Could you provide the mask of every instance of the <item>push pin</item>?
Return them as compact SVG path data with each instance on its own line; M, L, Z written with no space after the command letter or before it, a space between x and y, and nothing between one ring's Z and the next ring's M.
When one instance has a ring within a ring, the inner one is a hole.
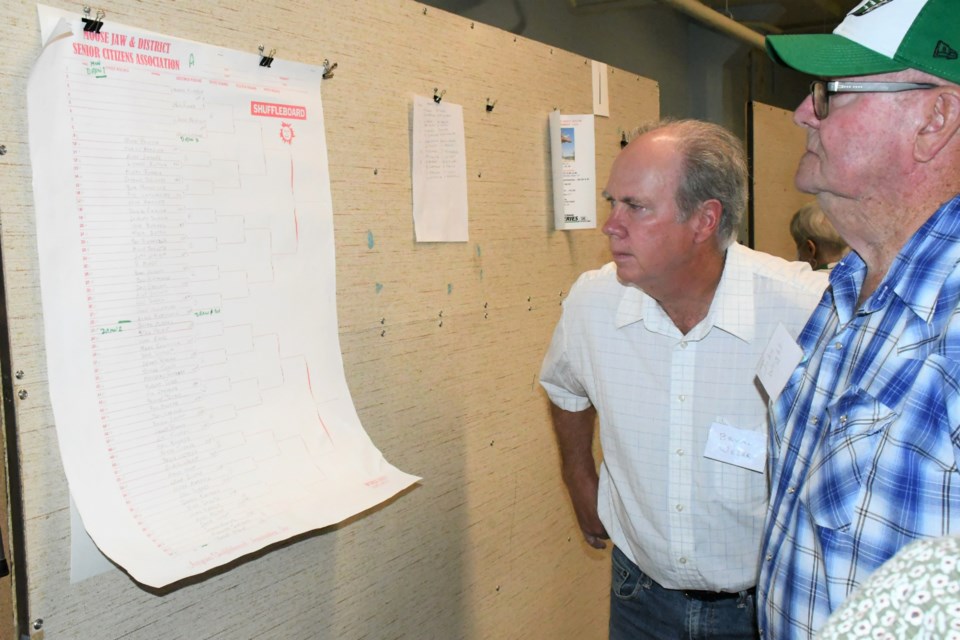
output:
M323 70L322 79L331 79L334 75L334 71L339 64L335 62L331 64L328 59L324 59L322 66Z
M273 61L277 49L271 49L269 54L265 54L265 48L262 44L258 46L258 50L261 55L259 66L263 67L270 68Z
M91 10L90 6L84 5L83 12L86 17L82 18L84 32L100 33L103 24L102 20L106 13L101 9L97 10L95 19L90 18Z
M434 94L433 99L435 103L439 104L441 101L443 96L446 92L445 90L441 91L439 91L436 87L434 90Z
M621 149L625 148L628 144L626 133L622 133L620 144Z
M490 99L488 98L487 97L486 110L488 112L492 112L497 102L496 100L491 103Z

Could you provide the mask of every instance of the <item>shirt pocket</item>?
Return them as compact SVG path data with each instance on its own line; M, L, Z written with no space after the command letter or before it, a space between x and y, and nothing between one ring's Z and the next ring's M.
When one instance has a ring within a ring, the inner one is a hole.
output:
M713 517L722 517L729 518L733 521L742 521L748 517L753 518L756 523L764 518L768 502L768 489L765 472L759 472L728 462L704 458L707 472L705 477L706 481L702 487L706 510ZM764 420L745 429L766 436L767 424ZM765 455L766 446L762 444L756 453L761 456Z
M815 522L822 527L835 530L845 530L851 525L858 505L863 498L864 483L874 464L878 448L886 430L899 416L898 412L882 403L861 388L850 388L826 409L828 423L822 441L815 451L809 479L806 486L804 500Z

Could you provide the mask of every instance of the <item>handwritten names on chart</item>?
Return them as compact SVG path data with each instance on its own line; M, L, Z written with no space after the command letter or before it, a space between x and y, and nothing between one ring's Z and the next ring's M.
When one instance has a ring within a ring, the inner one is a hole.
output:
M92 84L83 69L65 72L73 147L72 166L85 295L99 415L113 473L131 517L160 551L172 557L218 539L225 539L257 517L259 502L223 479L255 467L242 446L246 435L231 433L223 426L241 411L261 402L264 390L280 386L283 376L277 335L254 335L250 326L225 323L226 310L242 306L252 280L270 271L263 267L255 278L248 269L271 262L267 229L247 229L244 216L203 205L205 196L226 185L239 185L238 168L217 166L207 141L213 130L209 112L218 112L199 83L172 79L167 89L133 81L110 83L111 68L105 67L106 80ZM239 245L260 255L225 271L224 254ZM146 40L123 42L114 34L100 34L100 42L158 49ZM262 511L262 535L278 533L267 511ZM230 505L242 502L247 505L242 521ZM295 222L291 215L281 235L291 235ZM108 49L100 47L97 55L109 61ZM174 510L189 517L169 517ZM109 127L102 120L109 113Z

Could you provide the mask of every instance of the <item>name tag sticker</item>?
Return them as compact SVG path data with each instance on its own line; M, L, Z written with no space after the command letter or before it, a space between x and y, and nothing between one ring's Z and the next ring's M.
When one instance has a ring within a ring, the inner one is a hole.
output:
M802 361L803 351L781 323L779 323L762 355L757 368L757 376L771 400L777 398L783 389L797 365Z
M731 464L760 473L764 473L766 462L766 433L741 429L728 425L715 422L711 424L709 437L704 452L704 457Z

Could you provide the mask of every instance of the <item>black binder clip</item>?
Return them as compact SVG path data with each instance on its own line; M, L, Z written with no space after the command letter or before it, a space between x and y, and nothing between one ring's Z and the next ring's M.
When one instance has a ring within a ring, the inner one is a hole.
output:
M269 68L274 60L274 54L276 53L276 49L273 49L267 54L264 53L265 49L263 45L259 45L258 50L261 55L261 59L258 66Z
M5 551L3 546L2 537L0 537L0 577L5 577L10 574L9 565L5 555Z
M322 79L331 79L334 75L334 71L339 64L335 62L331 64L328 59L324 59L322 66L323 70Z
M446 92L445 90L441 91L438 90L440 89L435 88L434 91L433 99L435 103L439 104L441 101L443 96Z
M487 97L486 110L488 112L492 112L494 109L497 102L496 100L491 103L490 99L488 98Z
M626 133L622 133L620 144L621 149L625 148L628 144Z
M101 9L97 10L95 19L89 17L91 12L91 8L85 5L83 8L84 17L82 18L83 26L83 30L86 32L99 33L103 25L102 19L106 13Z

